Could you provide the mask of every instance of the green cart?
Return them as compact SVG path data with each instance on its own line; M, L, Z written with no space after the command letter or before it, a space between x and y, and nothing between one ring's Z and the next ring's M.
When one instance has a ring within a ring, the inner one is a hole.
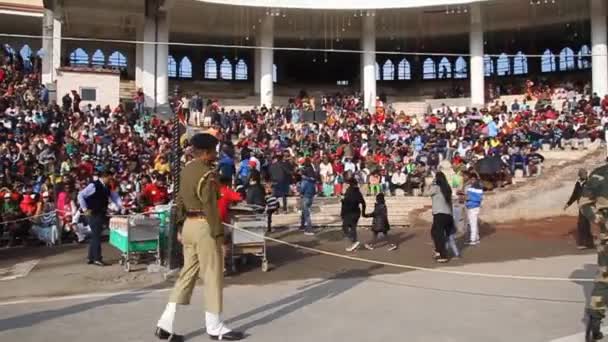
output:
M137 263L148 257L153 257L158 264L160 264L160 220L156 217L150 217L142 215L124 217L113 217L110 221L110 244L116 248L121 252L120 264L124 266L125 271L130 272L132 264Z

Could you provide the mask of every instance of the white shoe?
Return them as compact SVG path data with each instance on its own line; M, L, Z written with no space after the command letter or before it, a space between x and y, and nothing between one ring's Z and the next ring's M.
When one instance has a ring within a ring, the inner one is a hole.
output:
M350 247L346 248L347 253L348 252L352 252L359 248L359 246L362 244L358 241L354 243Z
M229 333L231 330L225 326L220 316L220 315L210 313L206 311L205 319L206 331L208 335L213 336L220 336Z

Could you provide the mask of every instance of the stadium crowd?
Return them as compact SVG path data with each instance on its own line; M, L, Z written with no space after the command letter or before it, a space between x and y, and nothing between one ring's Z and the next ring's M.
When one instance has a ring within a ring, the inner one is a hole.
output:
M81 99L77 92L57 95L60 103L49 103L49 91L40 83L39 60L24 61L20 55L3 51L0 69L0 196L3 202L0 208L1 234L11 245L23 241L32 234L44 241L53 243L61 238L82 240L86 231L85 223L80 218L76 197L78 192L88 184L92 178L109 171L114 175L113 190L117 190L121 196L124 207L139 211L155 205L168 203L169 198L167 182L170 171L169 160L171 124L140 112L126 112L121 105L116 108L81 106Z
M462 185L462 172L476 170L489 187L505 184L519 171L525 176L541 175L544 149L585 148L592 141L604 137L604 128L608 122L608 97L601 99L596 95L584 96L572 90L561 109L552 108L550 100L539 100L535 108L530 108L525 99L508 105L497 102L483 109L459 112L444 106L421 117L398 113L379 99L374 112L362 110L362 100L356 95L340 95L323 97L320 106L327 116L323 122L302 122L305 111L314 109L314 101L303 92L285 108L257 108L243 113L218 111L213 113L212 124L227 137L239 137L234 147L227 138L221 152L220 171L226 177L235 179L245 186L252 170L261 173L262 178L271 182L280 195L286 192L297 193L297 188L292 180L299 166L309 163L318 174L318 193L325 197L344 194L346 180L351 176L356 178L363 192L373 195L382 192L394 194L398 188L407 194L424 192L424 178L437 169L442 161L448 161L455 172L450 182L455 189ZM497 160L490 174L486 174L476 166L479 160L491 157ZM557 88L551 91L563 96L565 89ZM237 168L231 169L236 160ZM272 167L278 163L284 167Z
M444 106L423 116L411 116L404 112L396 113L390 105L378 99L375 111L365 111L359 94L340 94L325 96L318 101L302 92L286 106L269 108L264 106L244 112L225 111L216 100L209 100L204 108L202 98L182 95L174 101L177 110L198 124L206 118L217 131L220 141L219 173L224 184L239 186L245 200L251 180L260 179L271 186L273 195L283 199L282 210L286 210L286 195L300 195L300 183L306 183L306 196L341 196L345 191L348 178L355 178L364 194L424 194L425 179L448 161L453 171L448 182L456 189L462 187L464 173L478 171L489 187L507 183L513 175L536 176L541 174L543 158L540 150L547 148L584 148L590 141L604 137L604 128L608 122L608 97L586 96L572 89L553 90L566 98L563 108L552 108L549 100L531 109L525 100L509 105L497 102L483 109L459 112ZM168 202L170 198L170 161L172 124L143 111L141 93L135 97L135 110L128 111L121 105L116 108L83 106L77 92L58 94L59 103L49 102L49 91L40 83L39 60L23 61L21 57L4 51L0 68L0 181L2 204L0 212L1 229L13 244L49 225L57 225L62 236L82 240L76 194L95 177L109 170L114 176L113 189L119 193L124 207L139 211ZM474 167L478 161L489 157L499 158L496 167L489 176ZM318 109L326 113L322 121L308 122L305 113ZM190 158L185 145L184 163Z

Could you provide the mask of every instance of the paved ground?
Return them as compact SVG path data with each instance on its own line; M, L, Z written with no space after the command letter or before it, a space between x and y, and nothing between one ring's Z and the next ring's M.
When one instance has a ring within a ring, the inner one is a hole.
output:
M350 341L414 341L549 341L582 331L582 311L588 286L571 282L509 281L417 272L397 274L370 275L379 268L365 264L324 278L287 281L263 286L255 285L231 285L226 291L227 318L232 326L245 330L250 336L249 341L336 341L346 338ZM166 299L167 292L154 292L7 305L0 307L0 340L37 341L50 340L125 341L152 341L151 332ZM591 276L591 255L485 264L481 267L461 267L468 270L518 273L525 269L549 276ZM191 341L204 341L199 290L192 306L186 308L179 316L178 329L189 335ZM562 272L578 265L583 266L573 272Z
M569 281L541 281L494 279L399 269L311 254L281 246L271 246L270 254L276 269L264 274L254 265L229 279L226 291L226 317L232 326L244 329L250 336L248 341L335 341L346 338L350 341L406 340L411 341L549 341L573 342L581 340L583 310L592 284ZM91 341L154 341L150 334L167 298L166 284L156 275L137 272L125 275L118 266L101 269L82 265L83 249L78 246L66 246L39 257L40 262L27 277L0 283L0 341L86 340ZM557 218L532 222L515 222L499 226L483 226L483 245L464 250L464 258L446 265L443 269L472 272L575 278L593 278L595 258L591 252L579 253L568 235L574 218ZM382 250L358 252L357 256L378 260L432 267L430 239L426 230L420 228L393 232L401 247L395 254ZM189 335L191 341L203 341L201 297L198 290L193 306L185 308L179 319L178 330ZM339 252L345 247L339 232L326 232L313 239L291 232L279 232L275 236L308 246ZM104 295L100 293L126 289L144 289L140 292ZM31 298L84 293L82 297L60 298ZM116 255L106 248L107 260L115 260Z

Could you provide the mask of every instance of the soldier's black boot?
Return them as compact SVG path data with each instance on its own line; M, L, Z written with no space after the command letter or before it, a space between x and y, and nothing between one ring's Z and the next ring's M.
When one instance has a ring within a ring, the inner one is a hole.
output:
M601 321L600 319L589 316L588 319L586 328L585 341L588 342L593 342L597 341L602 340L604 336L602 332L601 331Z
M159 327L157 327L155 332L155 336L159 339L163 340L167 340L169 342L182 342L184 341L184 337L176 334L170 333Z

